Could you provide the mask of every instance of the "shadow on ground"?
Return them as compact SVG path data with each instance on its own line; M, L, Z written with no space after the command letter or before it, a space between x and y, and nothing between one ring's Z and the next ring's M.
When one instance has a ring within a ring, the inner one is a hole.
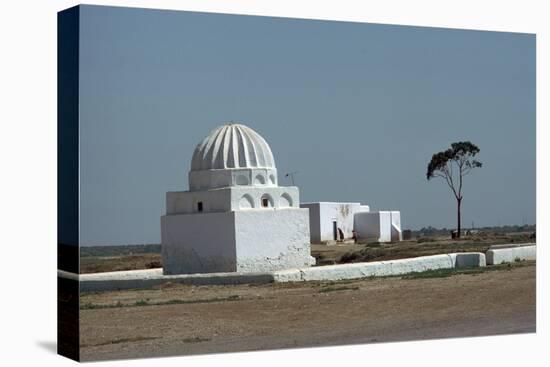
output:
M57 343L54 341L37 341L36 344L47 351L51 353L57 354Z

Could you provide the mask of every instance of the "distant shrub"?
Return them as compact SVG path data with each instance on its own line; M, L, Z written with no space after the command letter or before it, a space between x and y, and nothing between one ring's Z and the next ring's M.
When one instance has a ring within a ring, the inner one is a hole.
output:
M374 260L387 254L387 250L376 248L368 248L368 247L358 252L350 252L346 253L340 257L338 263L343 263L362 262Z
M162 267L162 265L160 261L152 261L148 263L147 262L146 267L147 269L151 269L158 268Z
M360 255L358 252L348 252L341 256L339 263L348 263L353 262L359 260L361 256Z
M427 237L420 237L417 239L417 243L434 242L435 242L435 238Z
M161 253L161 244L144 244L142 245L126 245L104 246L80 246L80 257L94 256L98 257L107 256L120 256L141 254L152 253Z

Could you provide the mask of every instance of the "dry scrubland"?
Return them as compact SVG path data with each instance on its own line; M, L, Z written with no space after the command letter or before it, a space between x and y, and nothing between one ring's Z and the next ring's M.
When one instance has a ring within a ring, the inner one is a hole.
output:
M451 240L445 237L421 237L417 239L397 243L383 244L374 243L366 244L341 244L329 246L323 245L312 245L312 256L316 257L318 265L322 265L353 262L374 261L397 259L447 253L472 251L477 252L485 252L489 246L494 244L535 242L531 237L532 233L520 233L504 234L482 233L475 236L468 236L458 240ZM138 246L95 247L81 249L80 273L87 273L156 268L162 267L162 261L160 253L160 245L148 245Z
M461 270L440 270L394 277L328 282L285 283L260 285L193 286L168 283L148 290L133 290L82 294L80 301L81 356L83 360L126 358L316 346L503 334L534 332L536 327L535 296L535 262L519 262L513 264Z

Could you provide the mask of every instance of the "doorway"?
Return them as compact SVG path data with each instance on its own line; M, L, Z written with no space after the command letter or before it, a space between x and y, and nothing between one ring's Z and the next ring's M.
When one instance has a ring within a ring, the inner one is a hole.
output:
M337 221L333 221L333 240L336 241L337 241L338 229L337 225Z

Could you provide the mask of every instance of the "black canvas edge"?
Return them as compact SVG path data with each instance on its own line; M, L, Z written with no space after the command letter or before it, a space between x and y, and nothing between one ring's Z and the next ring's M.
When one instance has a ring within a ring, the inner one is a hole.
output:
M80 7L76 6L57 13L57 117L57 167L58 171L57 198L58 213L57 218L57 231L58 235L57 252L57 269L73 273L79 273L79 49ZM80 361L79 284L77 280L62 278L58 276L57 281L57 353L68 358Z

